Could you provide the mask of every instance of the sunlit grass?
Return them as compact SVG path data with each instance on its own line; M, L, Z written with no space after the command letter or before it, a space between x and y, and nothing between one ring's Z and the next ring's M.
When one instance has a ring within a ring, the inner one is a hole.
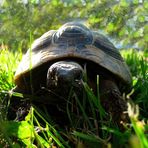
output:
M130 68L132 74L133 80L133 88L134 96L133 94L132 98L136 104L138 104L140 108L140 115L144 116L148 118L148 85L148 53L146 52L141 52L143 51L136 52L138 51L132 49L127 52L126 51L122 51L122 54L125 58L127 63Z
M13 80L16 69L16 67L18 66L20 59L21 61L22 55L22 51L21 53L19 48L19 52L15 53L9 52L9 50L7 49L2 49L4 50L0 50L0 91L5 90L10 90L13 86L14 88L14 82Z
M139 144L137 146L141 148L145 148L148 147L148 135L145 134L146 130L147 132L146 126L147 126L145 122L143 121L145 120L141 121L138 119L139 113L139 109L138 105L136 105L128 104L128 111L129 115L132 125L132 126L134 130L138 140L139 140ZM134 143L130 143L133 144L134 147Z
M128 98L132 99L135 104L131 103L128 106L128 112L132 123L128 125L124 125L126 130L122 133L118 127L117 127L112 123L111 119L108 119L108 122L104 122L104 118L106 118L106 113L100 103L99 98L99 91L97 96L95 96L85 81L84 83L84 87L87 94L86 100L91 108L89 117L87 113L87 108L85 107L85 103L80 100L75 95L75 101L77 104L77 109L81 114L79 118L75 119L70 111L70 104L67 104L67 112L71 125L71 129L63 131L63 130L58 128L54 122L50 119L50 115L46 114L46 112L43 112L35 106L32 106L28 115L26 116L25 121L15 122L17 121L8 121L3 119L5 116L6 112L3 112L2 105L0 105L1 109L0 110L0 146L4 147L8 145L12 147L20 147L24 146L37 147L49 147L53 146L62 147L70 147L71 142L75 143L80 148L85 146L86 143L90 147L99 147L103 146L110 147L119 147L119 145L123 145L124 147L139 148L143 148L148 147L148 134L147 136L148 126L147 122L148 116L148 98L147 100L148 92L148 76L147 53L141 52L137 52L133 50L127 51L122 51L122 54L130 68L133 78L133 94L129 95ZM5 49L0 51L0 76L0 103L8 97L8 91L12 89L15 86L13 80L14 73L22 56L20 49L18 53L12 53L7 50L9 49ZM96 110L99 110L99 118L102 119L98 121L98 114L96 114ZM83 121L86 124L82 124ZM99 121L99 127L97 126ZM81 123L81 129L79 127ZM72 102L70 99L68 101Z

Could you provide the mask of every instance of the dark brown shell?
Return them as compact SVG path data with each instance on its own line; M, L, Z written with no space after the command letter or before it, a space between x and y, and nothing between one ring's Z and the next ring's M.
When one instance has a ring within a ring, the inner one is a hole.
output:
M94 62L103 67L111 72L116 76L128 84L131 84L131 75L129 70L126 64L121 56L119 52L109 40L105 37L97 32L92 31L83 25L78 23L68 23L64 25L58 30L53 30L49 31L44 34L33 43L32 46L23 57L23 58L16 72L15 76L15 80L16 84L18 84L20 79L27 73L31 70L29 69L34 69L40 66L41 66L50 61L65 58L76 58L88 60Z

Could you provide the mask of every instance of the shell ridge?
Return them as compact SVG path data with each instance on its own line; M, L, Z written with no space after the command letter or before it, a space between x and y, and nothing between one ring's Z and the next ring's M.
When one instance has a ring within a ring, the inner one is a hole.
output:
M35 40L32 46L32 50L35 51L39 51L37 50L43 49L51 45L52 43L52 37L55 31L56 30L53 30L49 31L45 33L39 38Z
M108 54L113 57L119 60L123 61L123 59L119 53L114 49L116 48L109 48L102 44L97 40L95 41L94 41L93 45L97 48L101 49L103 51L107 54Z

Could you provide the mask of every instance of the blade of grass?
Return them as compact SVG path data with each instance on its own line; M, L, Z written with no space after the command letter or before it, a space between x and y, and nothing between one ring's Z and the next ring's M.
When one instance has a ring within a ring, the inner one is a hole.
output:
M86 120L91 129L93 129L93 126L90 121L83 107L78 98L76 94L75 93L75 98L80 108L80 110L81 110L85 120Z
M104 143L102 144L107 145L107 142L99 137L94 135L91 135L80 132L74 131L73 134L74 135L80 138L81 139L85 140L83 141L88 141L98 143Z
M50 125L49 122L47 122L45 118L35 109L36 110L34 110L37 115L49 126L50 130L49 129L48 134L51 136L49 137L53 137L52 138L58 145L59 146L62 148L64 148L64 146L60 141L60 140L68 147L69 147L62 137L61 136L55 129L55 128Z

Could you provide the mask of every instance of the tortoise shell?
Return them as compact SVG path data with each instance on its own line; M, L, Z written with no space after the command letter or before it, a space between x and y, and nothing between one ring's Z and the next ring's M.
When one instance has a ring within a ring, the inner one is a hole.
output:
M84 60L91 61L106 69L116 76L117 78L121 80L126 84L131 84L131 75L129 70L126 64L121 56L119 52L111 42L105 37L97 32L93 31L92 31L82 24L76 23L70 22L72 23L67 23L57 30L51 30L42 35L41 37L34 41L34 42L31 47L23 57L23 58L15 74L15 83L21 85L20 79L23 79L27 73L29 73L31 69L35 69L39 67L41 67L46 63L54 60L59 61L57 60L68 58L68 59L73 58L83 59Z

